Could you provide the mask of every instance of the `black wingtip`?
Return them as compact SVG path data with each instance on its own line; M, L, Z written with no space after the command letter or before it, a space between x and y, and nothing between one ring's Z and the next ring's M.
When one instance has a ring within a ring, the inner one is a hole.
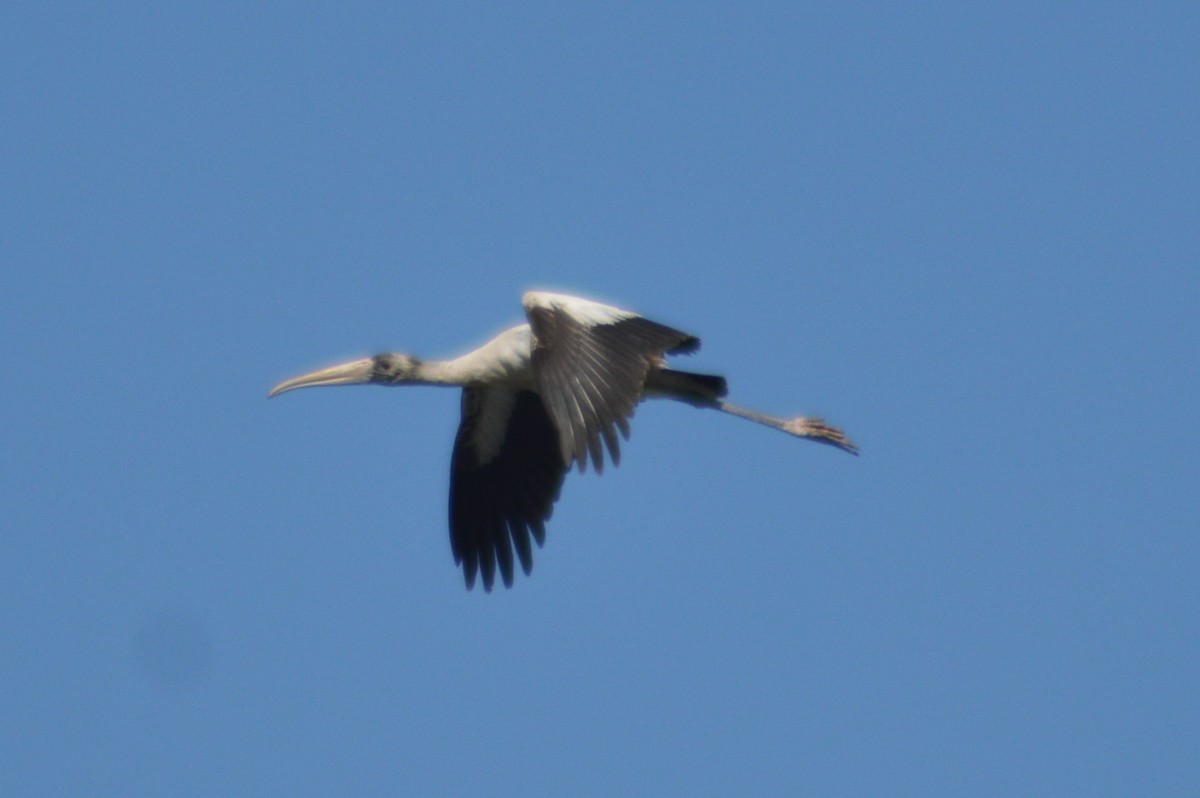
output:
M671 355L684 354L691 354L699 350L701 343L698 337L690 335L678 344L671 348L666 350L666 353Z

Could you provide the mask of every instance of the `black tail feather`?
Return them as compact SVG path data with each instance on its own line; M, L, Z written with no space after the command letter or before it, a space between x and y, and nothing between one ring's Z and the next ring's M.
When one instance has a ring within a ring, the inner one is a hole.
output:
M647 382L647 389L660 392L697 406L706 406L713 405L728 392L726 380L723 376L701 374L671 369L663 369L650 373Z

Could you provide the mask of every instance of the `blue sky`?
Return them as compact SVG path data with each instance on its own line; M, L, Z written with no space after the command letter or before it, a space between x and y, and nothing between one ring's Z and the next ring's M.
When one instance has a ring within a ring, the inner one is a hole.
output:
M784 5L428 6L261 4L195 8L27 5L8 9L0 37L0 236L3 354L0 570L0 794L9 795L1194 795L1200 783L1200 608L1199 239L1200 17L1192 4L1074 6L1010 3L983 9L948 5ZM520 292L539 285L606 299L702 336L688 367L728 375L733 401L770 412L823 414L862 444L858 459L712 413L654 403L640 407L620 469L569 478L531 577L491 594L464 591L446 539L447 472L459 405L456 391L351 388L264 397L276 381L333 361L388 350L451 356L520 320Z

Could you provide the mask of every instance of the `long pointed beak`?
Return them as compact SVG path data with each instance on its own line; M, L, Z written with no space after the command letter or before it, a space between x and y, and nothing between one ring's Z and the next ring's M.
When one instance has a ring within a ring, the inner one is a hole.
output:
M374 367L374 358L367 358L333 366L308 373L283 381L270 390L268 398L298 388L320 386L358 384L370 382Z

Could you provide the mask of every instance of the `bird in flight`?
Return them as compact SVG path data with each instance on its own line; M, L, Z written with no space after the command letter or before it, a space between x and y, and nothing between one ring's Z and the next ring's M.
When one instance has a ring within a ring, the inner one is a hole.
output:
M859 449L839 430L814 417L776 418L724 402L728 387L723 377L670 369L665 356L695 353L699 339L631 312L573 296L530 291L521 298L528 323L509 328L478 349L448 361L424 361L405 354L387 353L310 372L275 385L269 398L297 388L354 384L462 386L461 417L451 461L449 524L453 557L462 568L468 590L480 576L485 589L491 591L497 568L506 587L512 587L515 557L528 576L532 567L532 541L544 545L545 527L567 472L574 464L582 473L590 462L597 473L602 473L605 448L614 466L620 462L619 437L629 438L629 420L640 400L649 397L669 398L701 408L711 408L855 454Z

